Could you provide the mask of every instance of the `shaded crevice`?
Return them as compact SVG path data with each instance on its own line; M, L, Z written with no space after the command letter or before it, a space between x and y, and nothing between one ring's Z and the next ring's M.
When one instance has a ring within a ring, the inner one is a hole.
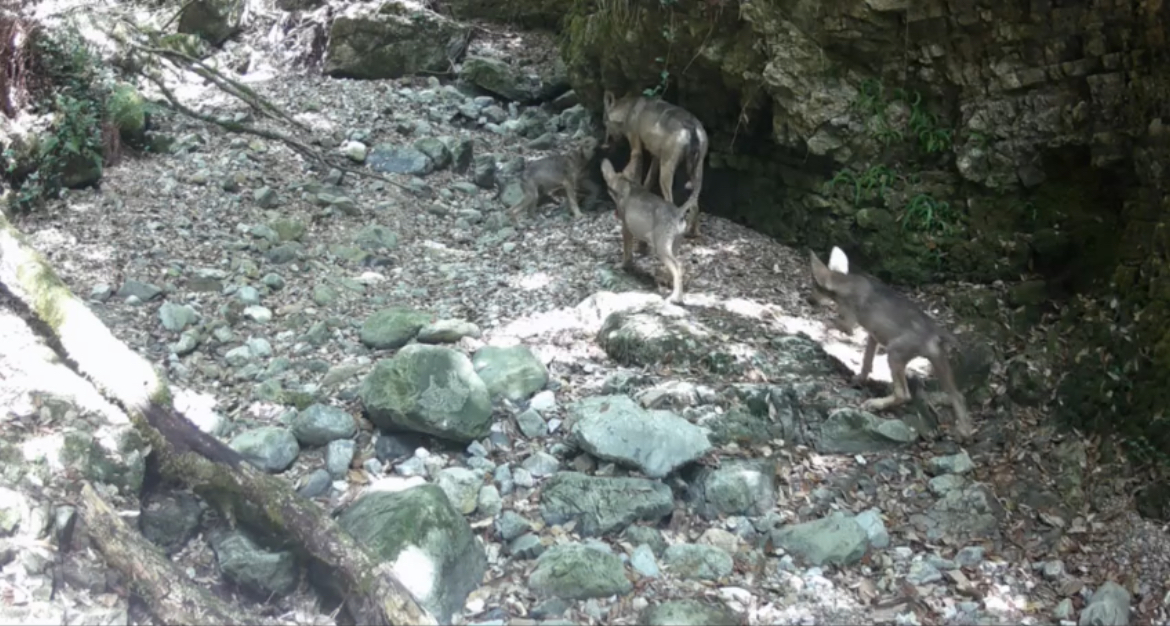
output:
M1090 146L1068 146L1058 150L1049 150L1041 155L1040 164L1046 176L1045 182L1025 196L1027 214L1019 217L1031 221L1031 267L1048 285L1049 297L1059 300L1104 286L1117 264L1124 226L1124 208L1133 184L1132 164L1124 163L1106 169L1092 165L1092 152Z

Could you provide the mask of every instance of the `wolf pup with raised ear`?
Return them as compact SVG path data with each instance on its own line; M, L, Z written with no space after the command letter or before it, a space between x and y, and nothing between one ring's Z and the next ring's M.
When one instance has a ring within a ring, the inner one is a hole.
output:
M679 303L682 299L683 272L681 263L677 260L676 251L687 226L687 210L651 193L630 179L627 173L616 173L609 159L603 159L601 169L610 195L616 206L616 212L622 227L622 250L623 266L630 267L633 263L633 249L635 240L645 242L659 259L670 273L673 287L667 302Z
M574 218L582 217L578 202L579 187L583 184L592 185L586 177L586 169L598 145L598 140L588 136L576 146L565 153L548 156L527 162L520 178L520 182L523 195L520 201L508 210L508 214L514 224L518 223L519 214L525 214L535 207L541 198L559 190L563 190Z
M929 360L953 407L959 439L968 439L975 432L963 396L956 388L945 345L958 346L958 341L950 332L942 328L915 303L871 276L849 273L847 256L839 247L833 247L828 267L810 250L810 258L814 283L814 299L823 303L827 299L837 304L838 314L833 326L849 334L860 324L868 336L861 370L854 378L855 385L864 382L871 372L876 349L879 344L885 347L893 384L893 395L868 400L862 405L865 410L879 411L904 404L911 399L905 371L910 360L920 356Z

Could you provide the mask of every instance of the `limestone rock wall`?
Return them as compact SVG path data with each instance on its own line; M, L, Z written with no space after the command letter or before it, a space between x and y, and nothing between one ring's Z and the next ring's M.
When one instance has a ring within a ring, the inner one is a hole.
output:
M841 244L860 265L891 282L906 284L948 278L984 283L1009 281L1010 330L1026 335L1052 300L1062 320L1035 348L1063 359L1067 370L1056 394L1058 409L1079 426L1121 425L1138 448L1169 461L1170 429L1150 423L1170 402L1170 221L1165 164L1170 163L1170 69L1165 32L1170 4L1152 0L1120 0L999 2L990 0L565 0L531 3L513 0L495 4L490 17L549 27L549 15L559 12L563 54L573 86L583 102L600 112L603 91L657 93L697 114L709 131L711 148L702 201L704 210L740 221L785 243L819 249ZM971 313L986 315L985 296L971 288ZM452 0L464 13L477 11L475 0Z
M702 206L707 210L735 219L792 244L824 249L838 243L881 277L904 284L947 277L982 282L1036 277L1013 292L1013 305L1032 309L1048 298L1087 293L1118 300L1115 306L1098 307L1081 300L1064 300L1065 338L1053 346L1070 357L1087 348L1093 359L1072 359L1062 392L1068 413L1080 423L1099 423L1132 413L1143 437L1152 434L1143 426L1170 398L1163 382L1170 371L1170 269L1165 167L1170 152L1170 78L1165 31L1170 4L1137 0L995 2L974 0L662 0L631 2L577 0L563 22L564 53L576 91L599 110L603 88L656 92L696 113L708 128L712 147ZM1166 449L1167 437L1152 433L1155 448ZM1025 327L1037 318L1028 312L1015 320Z

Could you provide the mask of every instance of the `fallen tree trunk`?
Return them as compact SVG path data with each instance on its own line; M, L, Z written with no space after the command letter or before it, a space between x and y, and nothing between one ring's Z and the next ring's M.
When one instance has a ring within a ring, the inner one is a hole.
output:
M122 572L137 595L143 599L156 618L167 624L221 624L242 623L255 624L270 623L236 605L223 601L196 584L142 535L130 528L96 492L88 482L80 490L83 504L82 512L86 530L109 565Z
M30 247L16 228L0 213L0 286L22 302L51 335L48 342L77 371L89 379L106 397L123 408L158 457L162 474L186 484L222 511L228 520L260 521L266 530L293 540L298 552L333 570L344 591L345 606L358 624L437 624L393 575L388 564L377 562L314 503L295 494L286 482L258 470L219 440L203 432L173 408L167 384L149 363L116 338L82 301L76 298L37 251Z

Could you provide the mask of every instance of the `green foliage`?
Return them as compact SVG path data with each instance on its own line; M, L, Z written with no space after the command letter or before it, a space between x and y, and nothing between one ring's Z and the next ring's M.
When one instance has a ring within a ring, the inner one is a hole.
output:
M666 56L655 57L655 61L661 68L659 72L659 81L655 86L644 89L642 94L648 97L655 97L663 95L669 85L671 75L669 69L670 55L677 37L672 22L662 25L661 34L668 46ZM660 9L672 11L678 0L659 0Z
M931 155L949 151L953 144L953 130L942 126L937 116L929 111L923 103L922 93L901 88L894 89L887 95L886 87L879 79L866 79L860 84L857 96L852 104L852 108L870 120L870 133L873 138L888 147L906 140L905 134L892 126L886 116L886 112L890 104L903 101L911 110L907 126L911 137L916 140L919 148L924 154Z
M574 28L580 28L581 38L573 45L578 48L593 47L605 48L615 46L624 39L627 32L640 26L642 17L641 10L632 6L630 0L577 0L578 6L573 12L585 16L582 25L570 24Z
M824 186L824 194L829 195L840 188L846 191L855 210L860 210L866 205L882 207L893 215L893 223L901 224L901 230L909 237L899 237L889 232L878 237L890 237L907 242L915 242L921 246L918 254L931 258L937 267L941 267L944 254L938 239L957 237L964 229L965 216L948 202L925 192L913 193L921 186L920 176L916 173L904 175L885 165L875 165L859 173L846 169L840 170Z
M685 32L675 28L675 11L682 8L681 0L657 0L653 3L640 3L629 0L577 0L571 12L576 15L562 34L562 44L567 58L593 57L590 62L594 65L598 60L594 51L610 49L629 50L631 37L637 37L641 53L658 53L651 67L657 76L655 82L641 91L645 97L660 97L666 92L672 80L676 79L677 60L672 57L676 45ZM728 0L706 0L699 8L720 10ZM658 32L660 39L652 36L651 24L659 24ZM646 75L626 75L630 80L646 80Z
M54 107L57 117L53 125L53 131L40 146L40 157L43 165L61 157L70 158L80 157L100 159L101 151L100 110L93 100L66 93L57 93L54 98Z
M951 137L952 133L951 129L939 127L937 116L919 106L921 95L915 92L908 125L910 129L919 140L920 147L928 154L950 150L952 144Z
M868 79L861 82L850 110L864 119L870 137L885 148L878 160L866 169L839 170L825 185L826 194L845 192L854 210L855 225L875 233L870 237L889 249L882 255L887 269L893 266L912 267L918 272L929 263L941 268L946 248L941 240L957 238L966 228L966 213L961 207L954 207L945 199L938 196L939 188L923 184L919 169L933 169L928 162L951 150L953 133L924 103L921 92L901 88L889 89L880 80ZM895 149L907 142L916 150L907 151ZM891 113L900 114L898 119L889 118Z
M959 216L955 214L948 202L939 200L928 194L918 194L909 201L898 218L904 230L910 230L922 233L950 236L957 232L959 224Z
M899 143L904 140L904 136L902 132L892 128L882 120L877 128L873 133L873 137L889 148L893 143Z
M853 107L864 115L873 116L884 116L885 109L888 104L884 96L885 87L883 83L876 79L867 79L861 82L858 96L853 103Z
M41 88L32 93L36 110L52 113L52 121L48 133L43 135L33 154L23 156L33 162L21 162L21 157L9 147L3 154L6 174L13 182L17 207L26 210L48 197L55 196L63 187L63 178L69 168L90 164L100 168L103 152L102 127L104 97L97 74L98 60L74 29L62 28L51 31L38 29L32 41L32 52L41 80Z
M858 175L849 170L840 170L825 186L826 193L830 193L839 185L849 185L853 190L853 204L855 208L860 207L863 197L870 198L870 193L876 191L875 199L884 201L887 192L898 179L898 175L887 167L878 165L870 168Z
M666 69L662 69L659 74L660 80L654 87L643 89L643 95L647 97L656 97L662 95L668 86L670 78L670 72ZM662 62L662 57L658 57L655 61Z
M124 134L137 134L142 132L145 128L147 108L144 100L134 87L128 84L119 83L111 92L106 101L106 111L111 122L120 131Z
M1014 198L1007 203L1008 209L1007 214L1015 216L1020 216L1025 224L1031 227L1037 227L1041 226L1041 220L1037 204L1032 200L1021 198Z

